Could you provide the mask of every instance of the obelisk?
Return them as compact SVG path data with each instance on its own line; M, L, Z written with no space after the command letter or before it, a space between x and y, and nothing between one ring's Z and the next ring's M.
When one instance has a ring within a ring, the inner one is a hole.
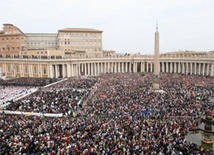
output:
M154 55L154 68L153 83L153 88L154 90L158 90L160 89L159 84L159 76L160 70L159 55L159 35L158 28L158 24L156 24L155 40L155 44Z

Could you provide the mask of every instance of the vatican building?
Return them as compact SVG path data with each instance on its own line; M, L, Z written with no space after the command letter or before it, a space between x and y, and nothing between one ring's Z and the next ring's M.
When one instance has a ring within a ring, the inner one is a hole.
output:
M92 76L105 73L144 72L154 72L154 55L130 54L119 55L114 51L107 51L102 48L102 31L90 28L66 28L58 30L58 33L24 33L17 27L12 24L3 24L3 30L0 31L0 77L4 78L11 77L27 77L62 78L74 76ZM191 51L174 51L160 54L159 59L160 72L171 73L179 73L191 75L195 75L214 76L214 52L212 51L201 52Z

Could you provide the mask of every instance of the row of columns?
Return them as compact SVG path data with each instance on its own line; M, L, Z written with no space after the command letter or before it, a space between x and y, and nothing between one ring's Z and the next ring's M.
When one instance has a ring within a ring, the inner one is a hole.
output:
M2 73L11 73L11 76L15 76L14 77L18 74L20 75L18 76L24 77L26 73L29 77L35 77L33 76L38 75L38 77L44 77L42 76L46 74L42 72L44 71L42 65L43 64L36 64L38 65L32 64L28 64L22 63L20 64L14 63L10 65L4 64L2 64L2 67L0 69L1 77L2 75ZM49 67L45 68L47 69L46 73L47 75L50 71L49 72ZM33 68L36 67L36 70Z
M30 77L36 77L34 76L41 77L45 76L52 77L66 77L86 75L98 75L103 73L134 72L154 72L154 61L143 61L141 62L137 61L115 62L111 62L105 61L107 62L75 62L67 63L69 62L61 63L57 63L49 64L49 66L45 67L41 63L37 64L32 64L20 63L18 66L19 68L17 72L17 63L13 63L9 65L3 63L0 69L0 79L2 73L12 73L8 75L14 76L17 74L22 77L26 75ZM176 73L202 75L214 76L214 63L210 62L179 62L165 61L160 63L160 72L172 73ZM43 71L46 67L46 73ZM35 73L34 67L37 68ZM10 72L8 68L8 67L10 67Z
M193 75L191 74L200 75L205 75L214 76L214 65L213 63L209 63L193 62L161 62L161 72L172 73L177 73L188 74Z
M103 73L134 72L154 72L154 63L152 62L98 62L90 63L92 62L88 63L75 63L55 64L51 64L49 67L49 77L68 77L73 76L92 75L98 75ZM187 62L160 62L160 72L173 73L191 74L202 75L207 75L214 76L214 64L212 63Z

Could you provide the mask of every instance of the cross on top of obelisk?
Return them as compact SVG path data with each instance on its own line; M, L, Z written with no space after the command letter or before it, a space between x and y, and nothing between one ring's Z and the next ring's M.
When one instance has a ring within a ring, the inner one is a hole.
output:
M158 21L156 21L156 31L158 31Z

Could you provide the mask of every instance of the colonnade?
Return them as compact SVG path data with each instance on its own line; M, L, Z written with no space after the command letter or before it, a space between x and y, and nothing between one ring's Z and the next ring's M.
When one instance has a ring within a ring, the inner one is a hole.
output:
M162 62L160 63L161 67L161 72L172 73L177 73L188 74L193 75L191 74L200 75L205 75L214 76L214 63L198 62Z
M61 63L57 64L59 63L50 64L49 68L50 74L49 72L49 77L66 77L75 76L92 75L90 76L98 75L104 73L112 73L137 72L153 72L154 70L154 62L150 61L124 61L126 62L118 61L110 61L100 62L102 61L96 62L92 61L90 62L86 62L81 62ZM164 61L160 61L160 72L172 73L176 73L201 75L214 76L214 64L211 60L211 62L192 62L186 61L180 62Z
M18 74L18 77L25 77L25 75L28 75L28 77L34 77L34 76L38 77L42 77L47 76L47 73L49 73L49 67L43 67L46 66L45 62L43 63L30 63L17 62L13 63L9 62L10 63L6 63L0 64L0 79L2 75L3 74L7 75L9 74L13 77L17 77ZM45 68L45 72L44 70Z

